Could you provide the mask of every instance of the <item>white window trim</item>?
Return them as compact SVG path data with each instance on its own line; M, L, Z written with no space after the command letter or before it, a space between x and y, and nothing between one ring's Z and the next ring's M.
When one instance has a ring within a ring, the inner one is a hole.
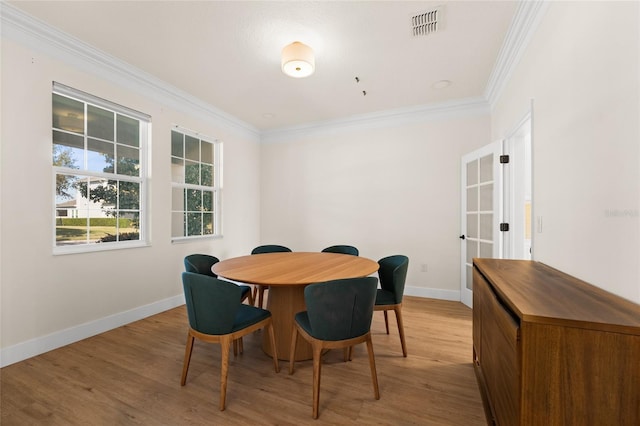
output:
M210 137L178 125L173 125L170 131L175 131L213 144L214 152L214 162L213 166L214 174L213 178L214 186L207 188L212 188L217 196L214 195L214 210L213 219L214 233L206 235L197 235L176 237L172 236L171 243L183 243L206 239L223 239L222 201L223 193L223 142L216 138ZM171 179L171 191L175 188L187 188L191 187L199 189L204 188L201 186L175 182ZM170 211L172 217L173 215L173 206ZM171 153L169 157L174 157ZM220 184L215 185L216 181ZM219 229L219 232L214 232Z
M90 104L110 110L139 120L141 125L140 152L140 176L136 177L103 173L62 167L52 167L51 191L53 195L51 215L52 220L52 242L54 255L61 255L146 247L151 245L150 223L151 215L148 210L149 202L150 169L151 141L151 116L141 112L73 88L54 81L52 85L52 93L73 98L86 104ZM56 173L66 173L100 177L115 178L123 180L140 182L140 213L141 223L139 240L132 240L113 242L101 244L84 244L60 246L56 244Z

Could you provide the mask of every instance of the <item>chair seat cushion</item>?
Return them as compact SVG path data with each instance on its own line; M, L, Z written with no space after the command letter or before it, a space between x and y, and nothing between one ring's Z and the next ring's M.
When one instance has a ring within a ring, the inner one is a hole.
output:
M232 332L242 329L259 322L271 316L271 312L267 310L245 304L241 304L236 315L233 326Z
M393 292L381 289L377 289L375 304L376 305L393 305L398 303L397 301L396 303L396 298Z

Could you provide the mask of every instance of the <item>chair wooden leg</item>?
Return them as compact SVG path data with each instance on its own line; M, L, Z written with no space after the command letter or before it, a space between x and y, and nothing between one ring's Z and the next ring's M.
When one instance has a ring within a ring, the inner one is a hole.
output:
M263 308L264 298L264 296L265 290L269 287L260 285L258 289L258 307Z
M231 336L223 336L221 339L221 374L220 381L221 379L220 392L220 410L224 411L225 407L226 397L226 391L228 378L229 360L229 354L231 343Z
M189 333L186 344L185 353L183 364L183 368L181 378L181 386L185 386L191 356L194 342L194 337Z
M270 341L272 349L272 356L274 363L274 367L277 374L280 371L279 364L277 349L275 338L275 334L274 330L273 325L274 324L270 323L266 326L268 328L268 332L270 337Z
M387 310L385 310L383 311L384 315L386 331L386 334L389 334L389 330L388 319Z
M241 299L241 302L243 302L246 300L247 300L247 304L252 305L253 305L253 301L252 290L249 291L249 292L244 295Z
M375 363L375 358L373 350L373 346L372 342L371 335L369 334L366 341L367 349L369 357L369 360L372 378L374 390L374 395L376 400L380 399L379 387L378 385L376 368Z
M257 297L258 285L254 285L253 287L252 294L252 304L254 307L257 300Z
M312 342L313 350L313 412L312 414L314 419L317 419L319 415L319 398L321 377L322 351L322 347L320 343L316 342Z
M290 350L289 359L289 372L290 376L294 372L295 354L297 339L298 334L296 326L294 325L292 333Z
M401 306L398 306L394 308L398 329L399 334L402 348L403 356L407 358L407 351L405 337L402 317L401 310Z
M243 340L241 336L240 338L233 340L233 348L234 358L237 357L238 353L241 354L243 354Z

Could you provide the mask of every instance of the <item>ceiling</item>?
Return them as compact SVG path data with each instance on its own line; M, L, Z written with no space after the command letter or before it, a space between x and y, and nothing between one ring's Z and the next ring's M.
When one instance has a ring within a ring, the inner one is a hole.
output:
M10 3L28 14L136 67L193 96L263 131L341 119L357 115L482 97L517 7L517 1L442 1L435 2L406 1L318 1L314 2L222 1L19 1ZM311 77L296 79L286 76L280 71L280 54L283 47L294 41L300 41L312 47L315 53L316 71ZM413 37L411 16L439 7L440 27L436 33ZM447 88L436 88L443 79L452 82Z

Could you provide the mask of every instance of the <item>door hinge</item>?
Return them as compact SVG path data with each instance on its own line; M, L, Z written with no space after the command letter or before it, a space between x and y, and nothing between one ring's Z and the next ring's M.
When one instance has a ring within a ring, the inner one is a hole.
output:
M509 223L500 223L500 231L505 232L509 231Z
M500 155L499 160L501 164L505 164L509 163L510 157L509 159L509 155Z

